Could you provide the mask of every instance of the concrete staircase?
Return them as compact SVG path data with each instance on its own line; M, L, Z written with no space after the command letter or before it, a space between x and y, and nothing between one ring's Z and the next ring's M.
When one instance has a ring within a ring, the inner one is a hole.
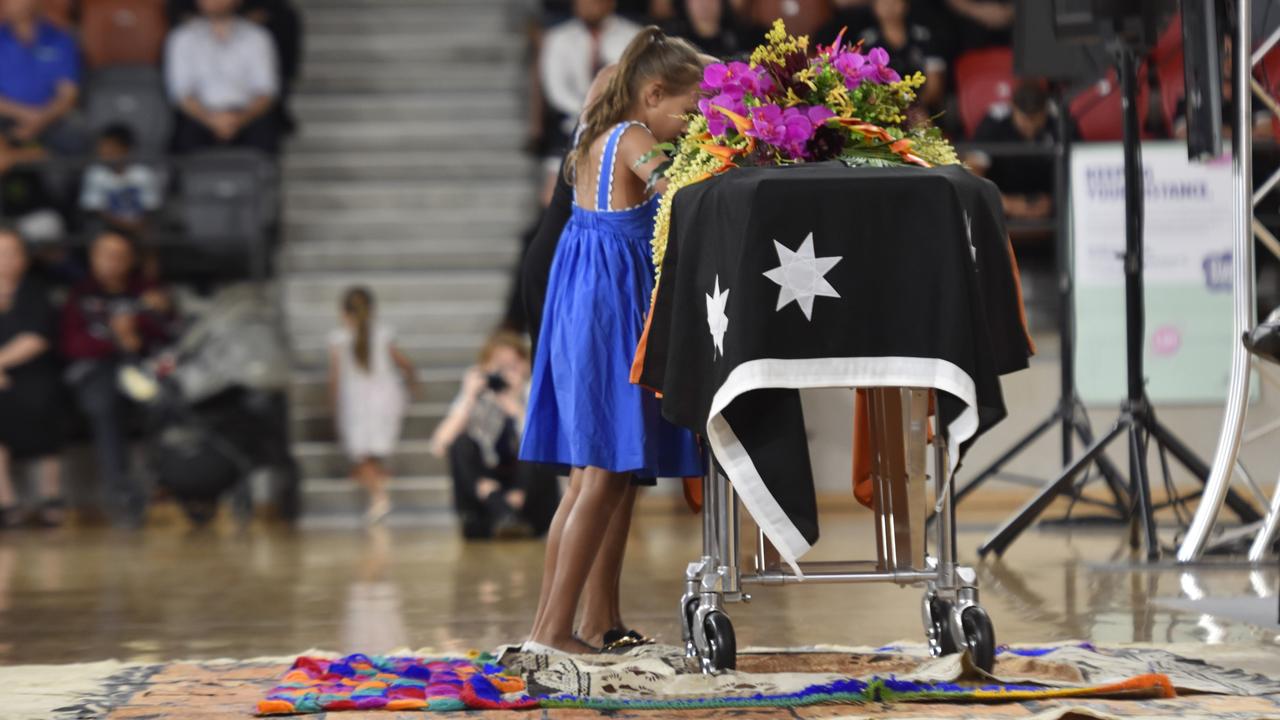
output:
M444 466L427 451L427 441L455 394L459 377L502 312L521 231L533 215L533 166L518 150L524 138L520 87L523 80L522 45L508 0L301 0L307 31L303 78L292 103L301 129L284 156L285 243L283 253L283 299L296 366L292 397L295 452L304 469L304 512L311 518L355 517L363 510L363 497L350 479L325 405L325 337L336 323L340 293L353 284L368 285L377 295L380 319L397 328L400 346L418 365L425 388L406 418L402 442L394 458L393 499L400 514L444 510L451 502Z

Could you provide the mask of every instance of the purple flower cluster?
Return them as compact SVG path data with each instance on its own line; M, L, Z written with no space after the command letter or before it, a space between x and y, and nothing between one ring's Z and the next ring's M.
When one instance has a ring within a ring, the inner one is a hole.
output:
M744 62L732 62L727 64L715 63L705 67L701 90L709 96L699 101L699 109L708 121L708 128L713 136L722 134L729 128L729 119L713 107L720 107L740 115L748 114L743 98L749 94L758 98L765 97L774 90L773 80L764 69L751 67Z
M833 49L831 59L832 66L844 76L846 87L851 90L856 89L863 82L868 80L880 84L896 82L901 79L900 75L889 67L890 55L882 48L874 48L864 55L852 49Z
M760 141L777 147L793 159L803 159L807 156L806 148L818 129L836 114L824 106L800 106L783 109L776 105L766 105L751 109L750 115L753 127L746 134Z

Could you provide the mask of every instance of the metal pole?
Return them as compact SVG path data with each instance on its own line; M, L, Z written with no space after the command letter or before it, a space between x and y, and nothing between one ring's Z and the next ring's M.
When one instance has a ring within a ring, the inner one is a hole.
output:
M1251 0L1236 0L1233 68L1234 126L1232 141L1233 198L1235 203L1235 238L1233 255L1234 297L1232 360L1230 382L1224 416L1209 478L1195 515L1177 554L1177 560L1182 563L1193 562L1201 556L1227 493L1240 442L1248 401L1250 356L1239 339L1254 323L1254 273L1252 219L1252 106L1249 80L1253 65L1250 54Z

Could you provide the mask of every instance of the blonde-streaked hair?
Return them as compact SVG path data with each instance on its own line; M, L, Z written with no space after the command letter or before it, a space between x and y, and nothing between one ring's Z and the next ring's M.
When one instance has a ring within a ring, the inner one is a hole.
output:
M666 92L677 93L692 87L702 79L703 61L698 49L683 39L668 36L656 26L648 26L641 30L627 46L602 92L585 110L579 139L567 156L565 166L566 180L574 183L578 164L587 158L591 144L611 128L624 120L634 105L644 83L655 80L662 84Z
M492 333L486 341L478 356L479 364L483 366L489 362L497 350L501 348L507 348L513 350L523 361L529 361L531 357L529 347L523 336L509 330L501 329Z

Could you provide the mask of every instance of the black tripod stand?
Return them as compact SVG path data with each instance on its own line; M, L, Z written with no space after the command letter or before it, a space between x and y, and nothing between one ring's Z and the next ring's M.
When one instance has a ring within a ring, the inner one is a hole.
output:
M1123 257L1126 303L1127 393L1117 423L1055 480L1045 487L977 549L982 557L993 551L1001 555L1015 539L1041 515L1056 498L1071 489L1077 475L1104 455L1106 448L1124 434L1128 439L1130 480L1128 495L1133 519L1131 545L1138 547L1138 529L1149 560L1158 558L1161 550L1157 538L1146 459L1150 440L1154 438L1162 453L1166 450L1203 483L1208 479L1209 467L1167 428L1158 421L1145 391L1143 349L1144 338L1143 251L1143 209L1144 195L1137 99L1137 49L1122 41L1117 41L1115 51L1124 101L1123 126L1126 228L1126 245ZM1259 518L1253 507L1234 493L1228 493L1227 504L1242 521L1251 522ZM1168 465L1162 462L1162 471L1168 480Z
M1073 287L1069 249L1070 221L1065 202L1069 180L1070 125L1065 94L1060 88L1057 97L1059 112L1056 119L1058 141L1055 148L1055 176L1056 194L1059 199L1055 261L1058 299L1058 332L1060 340L1060 392L1058 404L1048 416L962 487L957 489L954 502L958 503L988 480L999 475L1002 468L1042 436L1058 425L1061 429L1062 468L1072 464L1075 436L1086 448L1094 444L1093 432L1075 387L1074 346ZM1076 501L1100 505L1109 509L1120 519L1128 518L1129 503L1121 474L1107 456L1100 454L1094 459L1112 496L1113 503L1097 503L1075 492Z

